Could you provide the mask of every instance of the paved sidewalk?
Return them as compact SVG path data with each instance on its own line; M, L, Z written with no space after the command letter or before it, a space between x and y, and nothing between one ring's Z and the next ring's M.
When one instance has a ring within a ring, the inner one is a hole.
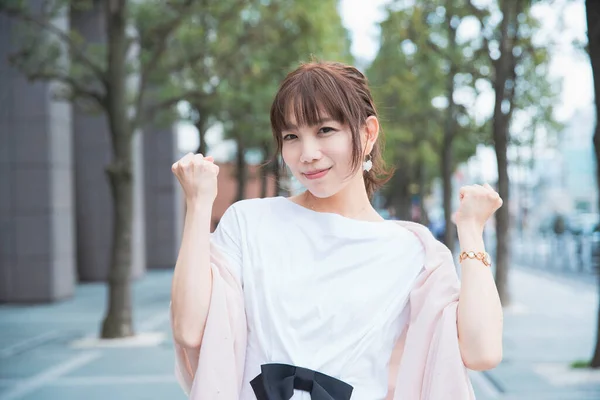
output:
M154 332L143 341L139 340L122 348L75 348L74 343L84 337L97 338L105 306L106 290L103 284L80 285L74 298L57 304L38 306L0 306L0 400L107 400L186 399L173 376L173 353L168 321L168 311L171 271L153 271L134 285L135 321L136 332Z
M80 338L97 336L105 305L105 285L89 284L79 286L74 298L57 304L38 306L0 306L0 400L90 400L185 399L173 376L173 355L167 315L171 271L153 271L134 285L136 332L153 332L134 343L120 348L89 348ZM505 354L503 363L493 371L472 374L478 400L600 400L600 372L569 371L566 367L573 361L589 358L592 351L597 302L596 287L545 276L523 269L512 269L510 276L514 305L505 312Z
M479 400L497 399L508 400L600 400L600 371L574 370L568 367L573 361L591 359L595 337L595 327L597 319L598 291L594 284L575 281L529 269L514 268L510 271L509 280L512 305L505 310L504 354L503 361L496 369L477 374L473 383L479 383L477 390Z

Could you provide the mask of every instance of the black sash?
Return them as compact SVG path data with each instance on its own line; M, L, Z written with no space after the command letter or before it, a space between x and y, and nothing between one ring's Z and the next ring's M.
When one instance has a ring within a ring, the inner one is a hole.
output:
M285 364L263 364L261 367L261 373L250 382L254 392L258 400L289 400L293 395L295 389L301 390L311 393L311 400L349 400L353 389L352 386L342 381L319 372L304 368Z

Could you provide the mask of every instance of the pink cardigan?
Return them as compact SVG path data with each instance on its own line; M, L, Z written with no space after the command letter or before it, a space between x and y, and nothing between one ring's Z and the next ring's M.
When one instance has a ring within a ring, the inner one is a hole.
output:
M421 273L410 295L410 320L408 326L397 342L390 361L390 376L387 400L474 400L475 396L459 350L457 327L457 309L460 285L451 253L448 248L434 238L426 227L416 223L397 221L400 225L412 231L421 241L425 250L425 271ZM200 353L186 353L185 349L175 343L176 359L176 374L180 384L191 400L239 400L244 370L247 331L242 290L236 278L229 273L217 251L212 251L211 255L213 278L212 297Z

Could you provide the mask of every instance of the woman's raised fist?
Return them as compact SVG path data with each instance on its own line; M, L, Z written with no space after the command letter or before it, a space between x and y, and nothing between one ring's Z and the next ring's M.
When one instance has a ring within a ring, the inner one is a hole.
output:
M213 203L217 194L217 177L219 172L219 168L214 162L212 156L205 157L201 154L188 153L172 165L172 171L179 181L184 191L185 199L188 204L196 202Z

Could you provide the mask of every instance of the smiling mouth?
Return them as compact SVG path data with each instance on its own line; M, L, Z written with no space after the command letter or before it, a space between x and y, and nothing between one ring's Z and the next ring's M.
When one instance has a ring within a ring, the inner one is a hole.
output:
M326 175L327 173L331 168L332 167L325 169L316 171L309 173L303 173L304 176L309 179L317 179L322 177Z

